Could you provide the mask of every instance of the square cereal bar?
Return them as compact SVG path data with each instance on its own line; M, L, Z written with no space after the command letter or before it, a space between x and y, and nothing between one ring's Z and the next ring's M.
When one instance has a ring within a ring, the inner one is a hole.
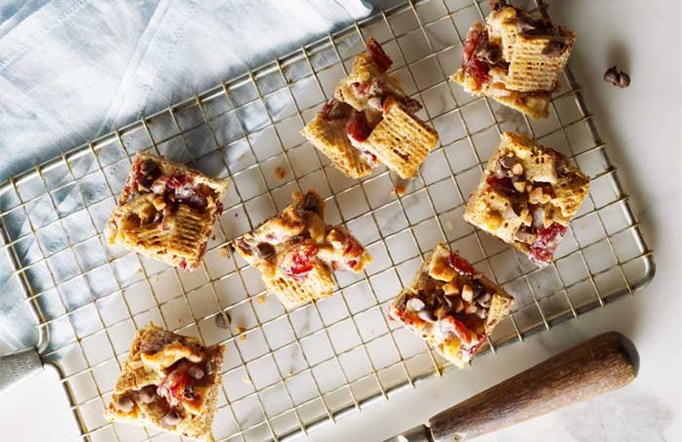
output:
M505 241L525 253L533 263L542 267L550 262L559 243L565 234L569 223L578 210L589 191L589 178L569 163L565 156L560 153L536 143L526 136L510 132L505 132L496 151L489 160L480 183L467 202L464 217L466 221Z
M173 266L177 266L190 271L196 269L205 252L207 242L217 219L222 211L222 198L227 185L226 181L207 177L199 172L178 164L172 163L151 155L138 153L134 159L122 193L105 229L106 236L110 245L119 244L129 249Z
M430 343L446 359L461 368L469 363L483 344L497 323L506 315L513 300L507 293L474 268L457 253L449 251L443 244L439 244L431 253L426 256L425 261L412 283L397 296L390 309L389 318L400 322Z
M370 174L373 168L383 164L405 179L413 177L430 151L438 143L438 133L415 115L422 107L419 102L407 96L396 78L386 72L393 63L376 40L369 38L365 51L359 54L354 60L352 72L337 85L334 96L301 132L315 147L324 153L341 172L352 178L358 178Z
M277 295L286 308L291 309L313 300L331 296L334 288L331 270L348 270L359 273L371 261L371 257L360 243L344 227L326 225L324 219L324 202L315 191L309 191L304 196L297 191L292 195L293 203L275 216L267 220L251 232L231 242L231 246L251 265L260 270L268 291Z
M151 426L178 435L202 441L212 441L211 425L216 409L216 403L222 379L221 373L224 349L223 345L204 346L197 340L167 331L151 323L146 327L137 331L128 356L116 384L104 416L111 421L125 422Z
M551 94L557 89L557 77L564 68L575 42L575 35L561 26L557 26L542 16L528 13L508 5L506 1L497 1L493 10L486 19L485 25L477 23L470 29L463 47L462 66L451 78L473 94L489 96L502 104L520 111L535 119L548 117Z

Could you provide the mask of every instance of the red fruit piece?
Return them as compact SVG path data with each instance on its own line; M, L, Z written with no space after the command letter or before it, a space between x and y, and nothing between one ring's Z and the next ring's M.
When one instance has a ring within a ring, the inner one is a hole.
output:
M506 177L504 178L498 178L491 175L486 177L486 183L491 187L503 193L510 194L518 193L515 188L511 179Z
M365 117L363 113L359 112L355 112L349 121L347 129L347 135L354 140L360 142L364 141L370 136L371 130Z
M314 268L313 259L316 255L318 251L317 247L312 244L298 244L289 248L280 265L282 272L288 276L296 278L302 278Z
M554 223L548 227L542 229L538 232L536 241L530 246L529 255L531 261L537 265L542 266L547 265L551 260L556 249L566 233L567 227L564 226L557 223Z
M461 276L467 276L471 277L475 274L475 270L473 266L467 261L456 253L451 252L449 258L449 265L458 272Z
M335 99L331 99L325 103L321 111L322 114L327 121L332 121L345 118L347 115L349 107L343 103Z
M168 404L172 407L177 407L183 399L186 388L191 386L192 380L187 373L187 366L182 364L168 374L164 380L159 385L157 389L157 394L167 400Z
M487 31L479 28L474 28L469 33L463 47L463 57L462 66L465 71L474 78L479 88L484 83L489 81L490 77L488 73L490 69L490 65L483 59L477 55L480 49L488 47L488 36Z
M477 47L479 39L482 33L482 30L478 28L473 28L468 34L463 46L463 61L465 62L471 59Z
M382 47L374 38L370 38L366 43L366 47L368 51L373 57L374 61L382 72L386 72L391 66L393 62L389 56L385 52Z

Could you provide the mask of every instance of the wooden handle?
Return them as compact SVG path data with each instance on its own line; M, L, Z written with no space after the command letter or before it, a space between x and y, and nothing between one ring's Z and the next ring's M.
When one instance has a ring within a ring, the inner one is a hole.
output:
M598 336L551 358L438 414L429 420L433 441L464 441L546 413L573 403L586 400L603 393L617 389L628 384L638 375L639 358L636 348L628 338L617 332L609 332Z

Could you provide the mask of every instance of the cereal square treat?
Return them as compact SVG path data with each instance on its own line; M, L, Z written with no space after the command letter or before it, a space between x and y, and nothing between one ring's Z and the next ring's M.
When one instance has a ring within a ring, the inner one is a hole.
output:
M334 289L332 270L348 270L360 273L371 261L371 257L361 244L344 227L327 225L324 220L324 202L316 192L311 190L304 195L296 191L292 197L293 203L275 216L267 220L251 232L240 237L231 242L231 247L249 263L260 271L268 291L277 295L286 308L291 309L314 300L331 296Z
M452 77L453 81L460 83L469 93L488 96L507 106L523 112L533 118L546 118L549 114L549 105L552 93L556 90L558 76L565 66L574 45L575 35L563 27L554 25L551 21L539 15L531 14L515 8L500 0L495 2L494 9L488 16L485 24L477 23L470 29L463 47L462 66Z
M397 296L390 309L389 318L400 322L433 345L440 355L460 368L465 366L471 361L499 321L508 314L512 299L505 291L479 272L457 253L449 251L443 244L439 244L425 259L424 263L412 283Z
M590 179L569 163L566 157L550 148L538 144L526 136L510 132L505 132L496 151L489 160L480 183L467 202L464 216L465 220L521 250L538 266L544 266L551 262L555 250L567 231L567 227L588 193Z
M211 428L222 378L221 373L224 349L223 345L204 346L197 340L167 331L152 324L140 330L135 335L130 352L117 381L109 404L104 416L111 421L125 422L154 427L167 432L201 441L213 441Z
M421 108L421 104L406 95L398 80L387 72L393 63L376 40L369 38L365 51L355 57L352 72L337 85L333 99L327 102L315 118L303 129L302 134L318 149L325 154L340 171L351 178L359 178L370 174L375 167L384 164L404 179L413 177L428 154L438 142L437 132L415 115Z
M226 181L207 177L199 172L178 164L172 163L151 155L138 153L134 159L122 193L105 229L106 236L110 245L119 244L129 249L168 264L190 271L197 268L205 252L207 243L218 216L222 213L222 198L227 185Z

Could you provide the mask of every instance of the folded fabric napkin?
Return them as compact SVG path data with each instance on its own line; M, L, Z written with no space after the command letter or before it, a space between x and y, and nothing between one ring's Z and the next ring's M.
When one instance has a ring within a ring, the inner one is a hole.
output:
M0 182L17 173L131 121L152 113L286 53L370 13L372 8L362 0L61 0L6 0L0 4L0 153ZM35 344L36 338L29 309L16 276L12 276L11 266L2 264L0 268L0 347L20 348Z

